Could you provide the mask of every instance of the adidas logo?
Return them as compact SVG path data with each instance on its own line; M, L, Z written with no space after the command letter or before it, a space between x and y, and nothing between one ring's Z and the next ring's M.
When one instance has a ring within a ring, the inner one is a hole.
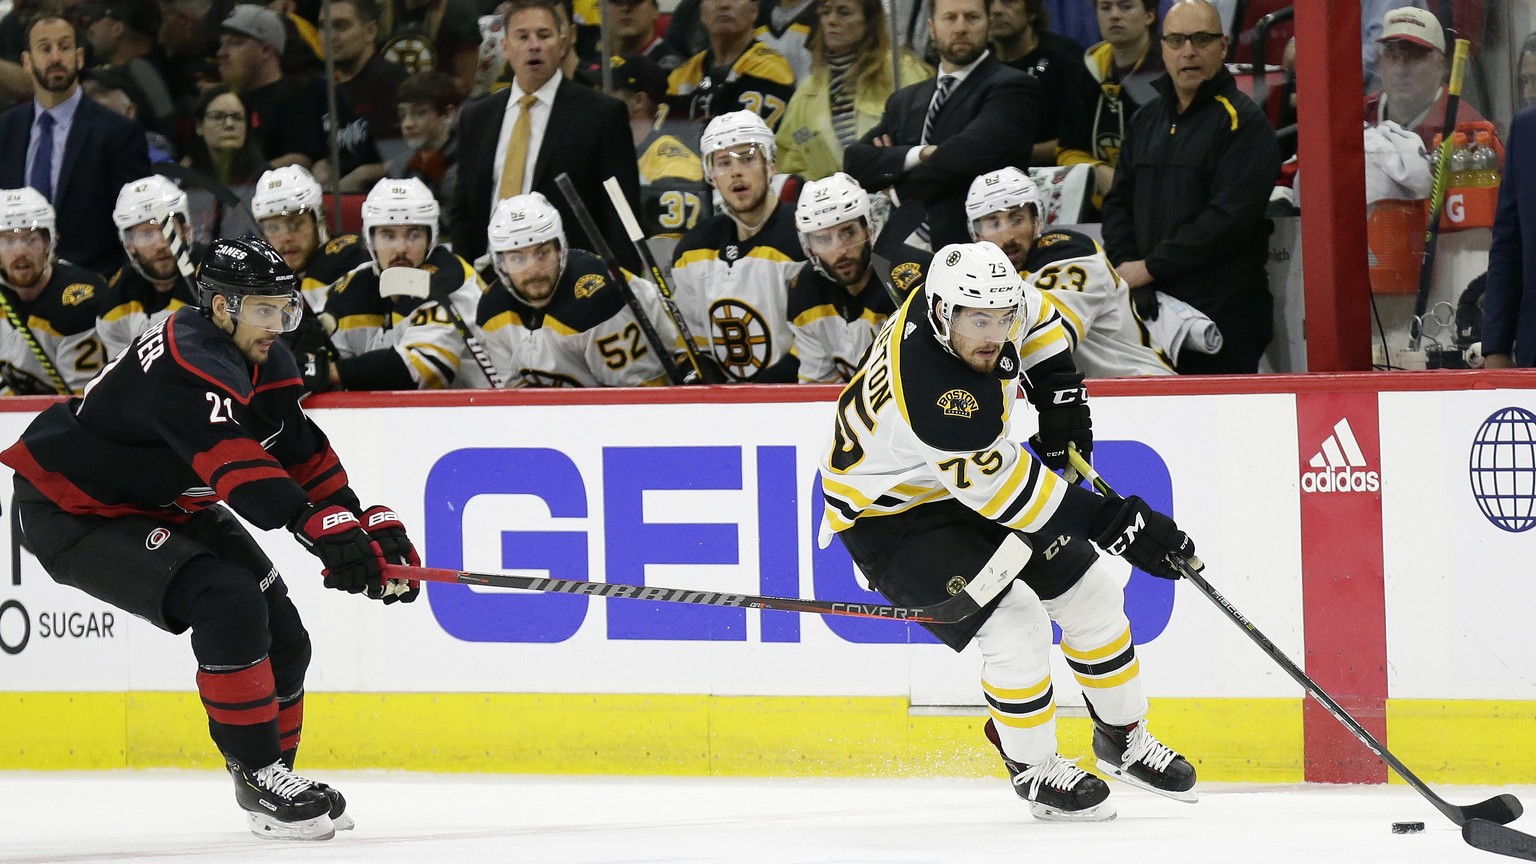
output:
M1373 470L1365 470L1367 463L1347 419L1341 419L1334 427L1333 433L1324 440L1318 453L1309 460L1310 469L1301 474L1301 486L1304 492L1376 492L1380 490L1380 474Z

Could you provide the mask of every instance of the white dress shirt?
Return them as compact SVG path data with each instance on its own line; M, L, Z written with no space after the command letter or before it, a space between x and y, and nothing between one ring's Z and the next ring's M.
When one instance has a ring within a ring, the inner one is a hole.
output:
M521 188L523 193L531 192L534 173L541 147L543 136L547 127L555 96L563 77L559 70L533 94L538 100L530 109L530 132L529 145ZM491 206L492 212L500 199L501 175L506 157L506 152L515 123L522 110L520 102L525 93L514 80L509 89L510 93L497 141L491 188Z

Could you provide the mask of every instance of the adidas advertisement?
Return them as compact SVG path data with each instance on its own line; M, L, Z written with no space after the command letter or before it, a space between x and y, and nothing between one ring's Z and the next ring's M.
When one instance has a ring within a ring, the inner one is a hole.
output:
M1367 463L1346 417L1333 426L1333 433L1322 442L1321 449L1307 462L1310 469L1301 474L1301 487L1304 492L1380 492L1380 476L1377 470L1367 470Z

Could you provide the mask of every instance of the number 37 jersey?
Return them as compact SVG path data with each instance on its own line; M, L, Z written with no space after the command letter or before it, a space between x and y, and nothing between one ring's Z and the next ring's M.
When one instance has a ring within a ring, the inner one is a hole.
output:
M988 518L1025 533L1040 529L1059 507L1067 485L1009 436L1010 420L1019 391L1019 375L1042 361L1070 350L1060 313L1032 288L1027 296L1021 341L1005 345L996 368L988 374L974 371L940 344L924 308L925 292L916 290L876 336L867 359L839 397L833 433L821 463L824 515L819 543L827 546L832 533L850 528L856 520L903 512L926 503L953 498Z

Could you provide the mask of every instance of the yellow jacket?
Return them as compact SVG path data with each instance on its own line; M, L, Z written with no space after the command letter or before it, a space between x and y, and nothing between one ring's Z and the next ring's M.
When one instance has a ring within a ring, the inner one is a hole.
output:
M808 180L821 179L843 169L843 149L834 132L830 110L828 70L823 66L816 69L800 83L789 103L776 135L778 172L801 175ZM883 88L876 89L866 78L859 81L855 95L856 133L861 136L880 122L891 90ZM933 71L909 52L903 52L900 80L904 87L932 77Z

